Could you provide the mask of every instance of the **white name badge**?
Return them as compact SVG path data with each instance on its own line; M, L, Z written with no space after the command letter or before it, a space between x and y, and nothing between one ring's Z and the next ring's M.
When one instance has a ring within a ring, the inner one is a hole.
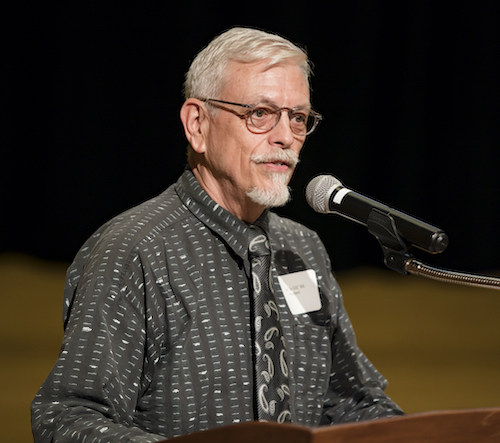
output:
M292 314L296 315L319 310L321 307L321 302L317 282L316 271L310 270L301 271L279 276L278 279L283 293Z

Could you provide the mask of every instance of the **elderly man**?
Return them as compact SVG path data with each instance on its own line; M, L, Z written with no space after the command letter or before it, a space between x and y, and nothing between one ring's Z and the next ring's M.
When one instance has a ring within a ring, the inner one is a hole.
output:
M215 39L195 58L187 75L181 118L188 141L188 167L178 181L159 196L109 221L86 242L68 270L64 304L65 335L59 360L32 403L32 419L35 442L121 441L150 442L229 424L254 420L271 420L314 426L391 416L403 413L383 392L386 382L359 349L325 250L316 234L298 223L276 216L269 208L283 205L290 199L288 186L305 139L319 123L321 116L310 108L309 63L303 50L279 36L252 29L233 28Z

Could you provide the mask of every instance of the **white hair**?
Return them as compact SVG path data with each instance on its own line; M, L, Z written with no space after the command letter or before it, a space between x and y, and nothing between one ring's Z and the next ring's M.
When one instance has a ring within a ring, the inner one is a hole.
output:
M192 63L186 75L184 90L185 98L216 98L224 85L224 74L229 61L234 61L242 63L249 63L268 60L268 67L283 63L295 63L301 68L308 85L311 74L311 66L305 51L290 41L278 35L251 28L235 27L225 32L214 39L202 50L198 54Z

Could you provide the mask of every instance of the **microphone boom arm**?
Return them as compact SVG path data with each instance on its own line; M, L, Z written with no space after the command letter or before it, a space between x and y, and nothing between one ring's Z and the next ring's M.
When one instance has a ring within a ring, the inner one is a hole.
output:
M421 276L440 281L484 288L488 288L500 290L500 278L496 277L477 275L448 270L444 270L430 266L412 258L405 263L405 268L408 273Z

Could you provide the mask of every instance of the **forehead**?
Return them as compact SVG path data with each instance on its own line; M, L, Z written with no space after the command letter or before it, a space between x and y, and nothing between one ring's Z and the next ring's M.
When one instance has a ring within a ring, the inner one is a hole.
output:
M257 100L265 100L275 102L283 107L285 101L287 106L294 102L294 106L309 104L310 98L309 86L305 76L302 70L297 64L287 63L281 63L269 67L268 62L265 60L260 62L250 63L242 63L233 61L229 62L225 75L226 79L223 89L224 98L227 100L241 101L245 103L254 102Z

